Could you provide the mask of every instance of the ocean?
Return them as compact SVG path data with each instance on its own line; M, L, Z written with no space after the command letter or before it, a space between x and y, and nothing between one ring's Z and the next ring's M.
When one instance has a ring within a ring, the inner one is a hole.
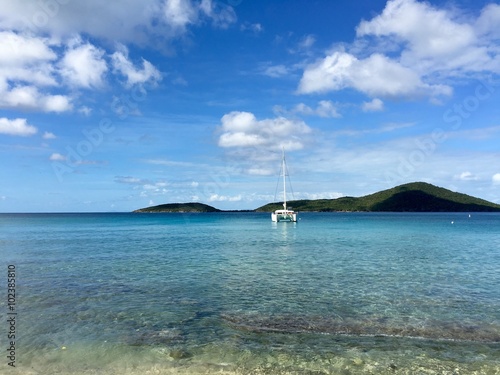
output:
M297 223L272 223L269 213L137 214L130 213L64 214L0 214L0 264L3 275L0 279L0 343L2 350L0 374L316 374L500 374L500 214L482 213L303 213Z

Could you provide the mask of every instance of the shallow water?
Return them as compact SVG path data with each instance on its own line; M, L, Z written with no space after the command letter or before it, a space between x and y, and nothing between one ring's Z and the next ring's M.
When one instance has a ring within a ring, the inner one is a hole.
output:
M208 374L212 373L259 374L500 374L500 214L453 213L439 214L301 213L299 223L272 223L269 214L244 213L209 214L0 214L0 254L5 272L9 263L15 265L17 286L16 369L1 363L0 373L25 374ZM7 301L4 293L0 305L1 312L7 312ZM0 340L7 347L7 324Z

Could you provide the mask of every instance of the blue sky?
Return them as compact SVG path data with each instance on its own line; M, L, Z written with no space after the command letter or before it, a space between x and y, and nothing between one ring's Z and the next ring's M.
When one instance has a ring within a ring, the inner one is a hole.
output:
M500 203L500 3L495 1L339 0L298 1L242 0L127 0L116 2L55 0L21 1L0 0L0 212L125 211L162 203L200 201L222 209L252 209L274 200L280 165L280 149L285 146L294 199L336 198L342 196L361 196L411 181L422 181Z

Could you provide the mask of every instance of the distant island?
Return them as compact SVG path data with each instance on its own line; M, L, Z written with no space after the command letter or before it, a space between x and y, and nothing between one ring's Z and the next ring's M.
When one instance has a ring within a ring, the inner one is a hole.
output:
M216 212L222 212L214 207L201 203L175 203L163 204L145 208L139 209L132 212L139 213L193 213Z
M288 201L288 206L297 211L328 212L353 212L357 211L366 212L500 212L500 205L484 200L422 182L415 182L406 184L361 197L343 197L335 199L300 200ZM134 212L160 213L165 212L227 212L202 203L171 203L135 210ZM270 203L253 210L255 212L271 212L282 207L282 202Z

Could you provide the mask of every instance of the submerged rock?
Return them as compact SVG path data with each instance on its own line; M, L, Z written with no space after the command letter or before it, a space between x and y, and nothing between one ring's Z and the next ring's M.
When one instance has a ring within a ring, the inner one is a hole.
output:
M193 357L191 356L193 355L189 352L183 349L175 349L169 352L170 357L176 360L184 359Z
M366 319L360 320L323 316L278 315L242 314L221 314L222 319L235 328L251 332L298 333L317 333L352 336L379 336L420 338L438 340L485 342L496 343L500 342L500 327L492 324L480 326L457 322L427 321L423 324L405 324L388 320L374 319Z

